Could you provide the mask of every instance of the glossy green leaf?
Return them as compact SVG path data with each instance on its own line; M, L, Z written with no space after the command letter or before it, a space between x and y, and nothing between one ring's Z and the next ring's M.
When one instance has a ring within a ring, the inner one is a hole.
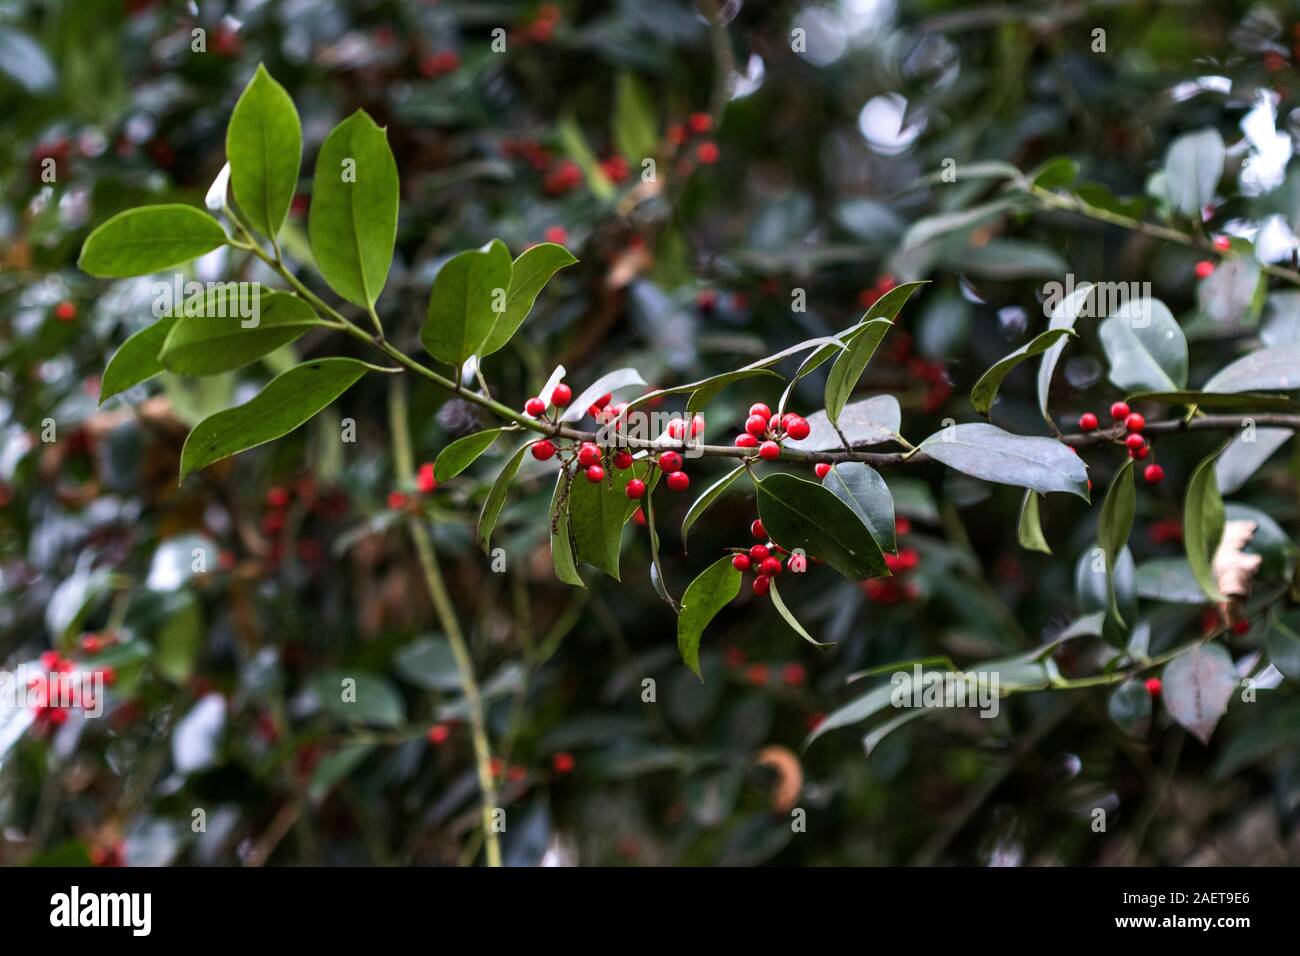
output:
M1265 428L1253 428L1248 431L1243 428L1232 440L1216 462L1216 478L1221 494L1231 495L1241 488L1270 457L1295 434L1291 429Z
M1109 380L1121 389L1162 392L1177 391L1186 388L1188 372L1188 348L1185 335L1169 310L1161 301L1152 297L1127 301L1118 311L1101 323L1098 334L1110 364Z
M440 452L435 461L435 477L438 482L448 481L466 469L495 442L503 429L493 428L468 435L454 441Z
M639 503L626 497L626 485L634 476L649 483L649 465L644 461L639 461L632 468L621 470L607 466L605 480L593 483L580 473L572 483L569 501L570 519L574 543L578 558L598 568L617 580L620 576L620 558L622 530Z
M1086 283L1071 291L1067 288L1051 294L1045 302L1045 307L1050 308L1049 330L1072 329L1096 288L1092 284ZM1047 422L1052 423L1048 405L1052 377L1056 366L1068 340L1063 337L1050 346L1043 354L1037 380L1037 389L1040 411Z
M244 292L241 284L229 283L214 287L188 300L177 312L178 318L161 348L160 361L170 371L185 375L204 376L238 369L297 339L311 329L322 324L310 306L296 296L255 287L251 295Z
M405 719L405 705L399 692L388 679L373 674L341 670L322 673L312 681L312 686L325 712L337 720L347 724L398 727Z
M1150 729L1153 709L1151 697L1142 681L1130 679L1122 683L1111 693L1108 703L1108 712L1113 722L1125 733L1137 739L1145 739Z
M1211 601L1218 603L1227 600L1219 591L1211 567L1212 558L1222 535L1225 519L1224 504L1217 484L1214 465L1221 448L1200 462L1189 480L1185 494L1183 527L1186 552L1192 572Z
M490 553L491 537L506 501L510 485L518 471L527 452L534 440L530 439L521 445L506 461L490 489L479 516L476 532L476 539L481 549L486 553Z
M1205 411L1247 412L1252 411L1274 411L1288 413L1300 413L1300 405L1286 396L1249 393L1214 393L1203 391L1184 390L1173 392L1139 392L1128 397L1128 403L1147 401L1168 405L1196 406Z
M1070 328L1047 329L1028 343L999 360L982 375L973 388L971 394L971 402L976 412L984 416L988 415L1003 380L1015 367L1028 358L1041 354L1060 340L1074 334Z
M868 528L882 552L894 553L897 549L893 495L883 478L870 466L860 462L842 462L833 466L821 483L850 508Z
M1118 607L1115 594L1114 571L1120 554L1126 548L1135 517L1136 499L1134 477L1135 459L1127 458L1114 477L1104 499L1098 526L1098 541L1105 554L1108 582L1109 611L1121 625L1125 623Z
M831 369L825 389L825 411L830 422L837 421L865 368L893 323L890 319L878 318L864 323L847 347L839 355Z
M1205 603L1206 596L1186 559L1182 557L1167 557L1148 560L1137 567L1137 592L1140 597L1169 603L1200 605Z
M988 423L972 423L948 427L927 438L920 447L929 456L953 469L983 480L1028 488L1041 493L1068 492L1088 500L1087 471L1082 459L1063 443L1049 438L1013 435Z
M779 592L776 578L771 578L769 588L769 598L781 617L786 621L797 634L810 643L819 647L830 646L826 643L817 641L800 623L784 602Z
M887 394L872 396L849 404L841 411L837 431L825 411L818 411L806 417L811 430L807 438L797 441L787 439L784 444L791 449L805 451L822 451L842 448L841 433L853 447L864 447L896 440L901 423L901 413L897 397Z
M1270 621L1268 634L1266 639L1269 659L1283 675L1293 680L1300 680L1300 634L1296 630L1300 625L1300 614L1293 613Z
M632 74L620 73L616 79L613 130L614 143L619 152L631 165L636 166L644 159L655 156L659 147L659 122L654 100L644 85Z
M799 547L809 556L819 558L852 580L888 575L881 550L870 530L857 513L821 484L786 474L775 474L762 479L756 488L759 516L771 540L790 552Z
M194 207L177 204L164 204L136 208L117 214L96 228L84 242L78 264L83 271L100 278L112 278L147 275L183 264L215 250L226 243L227 237L221 225L207 213Z
M1237 684L1233 661L1227 650L1215 642L1196 645L1181 653L1167 664L1162 675L1162 701L1171 717L1205 744L1225 712Z
M716 561L693 580L683 595L677 628L678 649L682 660L698 677L702 678L699 662L699 651L703 631L721 609L739 594L742 576L731 564L731 556L724 556Z
M480 357L492 354L508 343L528 316L540 292L557 272L576 263L577 259L564 247L553 243L541 243L530 248L514 260L506 300L505 311L496 319L486 339L478 350Z
M326 358L294 366L270 381L257 396L244 404L210 415L195 426L186 439L181 456L180 479L215 462L284 436L299 427L331 403L361 378L372 366L350 358Z
M420 332L421 343L432 356L449 365L458 366L479 350L497 322L505 313L512 273L512 264L508 250L502 241L495 240L481 248L460 253L444 263L433 281L425 321Z
M737 466L707 488L692 504L683 520L681 531L683 550L687 550L687 542L689 531L707 509L730 488L737 478L745 472L744 464Z
M1052 553L1044 535L1041 522L1039 494L1032 490L1026 490L1023 499L1018 521L1017 532L1018 542L1022 548L1047 554Z
M892 700L896 689L905 694L909 693L911 674L907 671L904 685L895 685L892 681L880 685L868 691L852 701L833 711L809 734L805 741L805 747L830 731L858 723L891 706Z
M586 587L578 571L572 538L567 492L567 487L571 474L562 469L558 475L549 511L550 531L550 542L553 566L558 578L565 583L579 587Z
M384 131L361 109L334 128L320 148L314 174L308 226L311 250L320 273L333 290L344 299L363 308L372 308L384 287L392 261L396 234L399 197L399 183L396 164Z
M560 416L560 422L571 422L580 421L587 413L589 407L596 400L606 394L611 394L620 389L636 386L642 386L646 384L638 371L632 368L623 368L605 374L571 400L570 404Z
M283 87L260 64L237 102L229 122L226 139L227 156L231 166L230 176L231 188L246 221L256 230L269 238L277 235L289 211L297 185L302 149L301 125L293 101Z
M1292 391L1300 388L1300 344L1271 346L1251 353L1231 363L1216 374L1205 384L1203 391L1218 393L1238 393L1248 391Z
M146 381L165 370L159 358L164 343L177 319L173 316L166 316L130 336L117 350L109 361L101 379L100 403L136 385Z
M1170 204L1175 211L1200 223L1202 209L1214 199L1218 183L1223 174L1226 152L1223 139L1217 130L1211 127L1180 136L1172 142L1166 156L1164 166L1164 181L1166 194Z

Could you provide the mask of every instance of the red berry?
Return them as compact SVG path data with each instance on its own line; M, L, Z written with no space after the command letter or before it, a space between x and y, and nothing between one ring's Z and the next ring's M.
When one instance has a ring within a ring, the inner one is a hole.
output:
M1144 480L1151 485L1159 484L1164 478L1164 470L1159 464L1152 464L1147 466L1144 472Z
M1153 677L1146 680L1144 685L1147 692L1151 697L1159 697L1162 691L1162 681L1158 678Z
M74 320L77 315L77 309L75 304L70 301L64 300L57 305L54 311L57 319L64 322L69 322Z
M598 483L605 478L605 471L603 467L597 464L593 464L587 468L585 473L588 480L593 483Z
M754 414L747 419L745 425L745 431L752 436L759 438L763 436L767 433L769 425L769 419L760 415Z
M828 475L832 468L831 464L823 462L815 464L814 469L817 479L823 479Z
M786 432L790 438L796 441L800 441L808 437L811 430L810 426L806 419L798 416L786 416L784 424Z
M666 137L671 144L678 146L683 145L686 141L688 133L685 127L681 124L671 124L666 131Z
M274 486L266 492L266 503L268 507L277 508L284 508L289 504L290 498L290 493L288 489L282 486Z
M1235 622L1232 627L1233 633L1240 636L1249 633L1251 626L1249 620L1243 619Z
M780 445L774 441L769 440L764 442L760 445L759 452L760 457L766 460L774 460L780 457L781 451Z
M445 724L440 723L431 727L427 733L427 740L436 746L439 746L446 742L450 735L450 728Z
M697 148L696 153L697 158L701 164L707 165L711 165L717 162L720 154L719 149L716 144L710 141L702 142Z
M630 451L624 450L616 453L614 457L614 464L617 469L624 470L631 467L633 463L633 456Z
M735 569L742 572L749 570L751 566L750 558L744 554L735 554L732 559L732 564Z
M688 120L688 124L691 131L697 134L702 134L707 132L713 127L713 120L710 114L702 112L696 112L691 114Z
M591 442L585 442L580 446L577 458L579 465L585 468L589 468L598 464L601 458L601 453L599 447L595 444Z
M634 512L633 519L636 524L640 526L644 526L648 523L643 508L639 508Z
M391 491L387 497L387 503L389 508L395 510L399 510L405 507L406 503L406 495L399 491Z
M558 752L552 756L552 768L555 773L562 775L570 773L574 769L575 763L575 759L569 752Z
M750 408L748 412L748 416L758 416L765 420L770 420L772 413L770 409L766 404L760 403L755 403Z
M568 238L567 230L562 226L557 225L546 228L543 238L545 242L554 244L563 245L567 242Z
M756 518L751 524L750 529L751 535L755 538L761 540L767 540L768 536L761 520Z
M628 498L633 500L641 498L644 494L646 489L645 482L639 479L631 479L626 486L626 494Z
M1082 431L1089 432L1096 430L1099 424L1098 417L1093 413L1089 412L1083 414L1079 420L1079 426Z
M534 397L527 400L524 407L525 413L533 417L539 417L546 411L546 405L539 397Z
M780 574L783 569L782 563L780 559L773 556L765 559L761 562L759 570L762 575L769 577L774 577Z
M417 479L417 487L422 493L429 494L436 490L437 486L437 482L435 476L435 467L434 463L422 463L419 469Z
M757 447L758 443L758 439L754 436L748 433L744 433L737 436L734 442L735 446L745 448L750 448Z
M680 472L683 464L682 456L678 452L669 450L661 453L658 459L658 463L660 468L664 473L669 474Z
M1128 432L1135 433L1139 433L1144 429L1146 422L1144 416L1139 413L1130 413L1125 420L1125 425Z
M1126 402L1119 401L1112 404L1110 410L1112 419L1118 422L1127 418L1130 413L1130 409Z
M567 385L562 383L556 385L553 390L551 396L551 403L557 407L562 407L568 405L572 398L572 389Z
M1212 275L1215 270L1215 264L1209 260L1202 260L1195 265L1195 273L1196 277L1203 280Z
M1213 242L1214 248L1219 251L1228 251L1231 247L1231 239L1227 236L1216 236Z
M770 556L770 550L765 545L755 544L749 550L749 557L754 563L759 564Z
M691 421L690 433L692 438L697 437L704 432L705 424L705 420L702 415L696 414Z
M684 438L686 431L686 423L684 419L671 419L665 431L669 437L679 441Z
M688 475L682 471L676 471L667 475L666 482L668 487L671 491L678 492L684 491L688 488L690 483Z
M1145 438L1140 434L1133 433L1128 435L1125 440L1125 443L1130 452L1135 453L1145 445Z
M604 409L610 402L613 394L607 393L594 401L590 407L598 411Z
M554 456L556 449L554 444L549 439L543 439L534 443L531 448L531 453L536 460L543 461L547 460Z
M770 592L771 581L769 577L760 574L755 578L752 586L754 595L761 597L765 596Z
M789 663L782 668L781 675L781 680L785 685L793 687L802 685L806 679L806 670L803 665L796 663Z

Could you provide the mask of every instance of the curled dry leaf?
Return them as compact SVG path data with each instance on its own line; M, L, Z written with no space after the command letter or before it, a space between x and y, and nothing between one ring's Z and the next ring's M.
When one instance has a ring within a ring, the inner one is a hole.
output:
M779 813L786 813L794 807L802 787L803 779L802 765L797 757L789 748L773 745L760 750L755 763L771 768L777 775L778 779L772 794L772 808Z
M1257 527L1255 522L1247 520L1232 520L1225 523L1221 540L1213 556L1212 571L1221 593L1230 598L1244 598L1250 591L1250 581L1261 565L1262 556L1246 553L1243 549L1252 539Z

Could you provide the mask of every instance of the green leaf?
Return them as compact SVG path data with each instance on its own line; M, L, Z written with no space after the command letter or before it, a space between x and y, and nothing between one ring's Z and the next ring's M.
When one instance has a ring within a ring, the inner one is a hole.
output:
M902 251L911 250L952 233L969 229L990 219L1004 215L1023 204L1023 200L1016 197L998 199L961 210L946 212L918 220L909 227L903 238Z
M735 598L740 589L742 574L731 565L731 556L724 556L716 561L691 582L683 595L677 630L679 652L684 663L702 680L699 662L699 648L704 629L722 608Z
M420 332L421 343L430 354L447 365L458 366L478 352L495 325L504 314L511 282L512 264L507 246L498 239L480 249L466 251L452 257L440 269L433 282L425 321Z
M791 627L794 631L811 644L820 647L829 646L827 643L816 641L795 617L786 605L780 595L775 578L771 578L769 588L769 597L780 615Z
M1067 286L1062 290L1065 294L1057 293L1049 296L1045 303L1051 310L1049 320L1049 331L1059 329L1073 329L1095 287L1090 283L1071 290ZM1048 408L1051 381L1055 368L1067 342L1066 338L1061 338L1044 352L1038 373L1037 386L1040 411L1050 425L1052 421Z
M270 381L257 396L242 405L213 414L199 422L187 437L181 455L180 479L215 462L279 438L295 430L335 400L373 367L350 358L326 358L294 366Z
M1046 189L1057 189L1071 186L1077 178L1080 168L1078 163L1067 157L1061 156L1050 159L1028 174L1031 185Z
M570 405L560 416L560 422L572 422L579 421L587 414L587 410L594 401L606 394L611 394L620 389L635 386L642 386L646 384L637 370L632 368L623 368L605 374L571 400Z
M399 195L399 182L396 164L384 131L361 109L334 128L320 148L314 174L308 228L312 253L320 273L332 289L344 299L363 308L372 309L385 284L391 264L396 235Z
M580 473L572 483L569 502L571 528L578 558L598 568L618 580L622 534L622 529L639 505L638 501L626 498L626 484L634 477L646 481L648 486L651 480L649 463L643 460L624 470L607 467L606 479L593 483Z
M402 647L395 653L393 661L395 669L402 678L414 685L427 690L458 691L462 685L454 654L446 638L441 636L428 636L419 638Z
M1219 591L1211 567L1212 557L1222 535L1225 519L1224 504L1217 484L1214 466L1221 448L1199 463L1188 482L1184 505L1184 542L1190 567L1205 594L1216 604L1227 600Z
M1133 473L1136 460L1128 458L1113 478L1104 500L1098 526L1098 541L1105 555L1108 578L1107 582L1110 613L1122 627L1125 623L1119 610L1115 594L1114 571L1120 554L1126 548L1135 517L1136 498Z
M1022 548L1047 554L1052 553L1042 529L1038 494L1032 490L1026 490L1020 511L1017 530L1018 542Z
M773 474L761 480L757 487L758 514L770 538L789 552L801 547L808 556L822 559L848 578L855 580L888 575L881 550L870 530L857 513L821 484L786 474Z
M558 475L549 512L551 527L550 540L553 566L558 578L565 583L575 586L586 587L578 571L572 538L569 508L565 490L572 477L571 473L562 469Z
M221 225L208 214L194 207L177 204L164 204L136 208L117 214L96 228L85 241L78 263L83 271L100 278L114 278L147 275L180 265L213 251L226 243L227 237Z
M1041 493L1068 492L1088 500L1087 471L1082 459L1066 445L1054 439L1013 435L988 423L972 423L948 427L927 438L920 447L929 456L962 473L988 481L1028 488Z
M717 499L723 495L739 476L745 472L745 466L740 464L710 486L693 502L683 520L681 531L684 552L687 548L687 540L690 529L702 515Z
M580 127L571 115L566 115L561 118L556 127L564 152L582 171L587 185L593 194L602 201L610 199L614 194L614 188L601 170L597 159Z
M448 481L466 469L493 444L504 429L493 428L468 435L454 441L439 453L435 461L435 477L438 482Z
M654 100L640 81L632 74L622 73L616 78L613 138L617 151L634 166L642 160L654 156L658 150L658 134L659 122Z
M1129 403L1147 401L1168 405L1196 406L1207 411L1270 411L1300 413L1300 404L1283 395L1267 395L1248 393L1214 393L1203 391L1185 391L1171 392L1140 392L1127 397Z
M1108 704L1109 715L1116 725L1125 733L1137 739L1145 739L1150 729L1153 708L1151 698L1142 681L1130 679L1119 685L1111 694Z
M1185 335L1167 307L1157 299L1143 298L1129 301L1114 314L1101 323L1099 335L1110 364L1110 381L1121 389L1151 391L1177 391L1186 387L1188 372L1188 349Z
M1171 143L1164 163L1164 179L1167 198L1175 211L1200 223L1202 209L1213 200L1218 183L1223 174L1226 151L1222 137L1216 129L1208 128L1180 136Z
M1204 391L1218 393L1237 393L1262 390L1293 391L1300 388L1300 343L1267 347L1251 353L1233 362L1221 370L1205 384Z
M171 372L197 376L211 375L240 368L297 339L311 328L322 325L313 309L294 295L255 288L254 297L240 293L244 285L232 282L218 285L188 300L174 313L178 319L163 345L158 359ZM244 327L245 322L256 322L256 326Z
M318 805L328 797L340 782L352 774L379 745L367 742L342 745L339 749L322 756L312 772L312 777L307 789L307 795L311 803Z
M227 156L231 166L231 187L239 206L250 225L265 236L275 238L288 214L297 184L302 151L301 125L293 101L283 87L260 64L237 102L228 125L226 141Z
M1026 359L1040 354L1057 343L1061 339L1076 334L1070 329L1064 328L1046 330L1025 345L1002 358L986 371L973 388L971 394L971 402L976 412L987 417L1002 382L1009 372Z
M490 489L481 511L477 526L476 537L480 547L486 553L490 553L491 537L504 506L510 485L522 464L523 458L534 440L530 439L521 445L505 463Z
M370 725L393 727L400 726L405 717L405 706L400 694L389 680L373 674L343 671L333 671L320 674L311 682L325 712L341 722L354 725Z
M1300 618L1294 613L1284 618L1275 618L1271 620L1267 639L1267 649L1270 660L1283 675L1294 680L1300 680L1300 636L1293 625L1300 624Z
M896 529L893 497L888 486L878 472L863 462L842 462L833 466L822 482L838 499L851 508L868 529L882 552L896 553Z
M1137 592L1140 597L1169 603L1204 605L1206 597L1187 560L1181 557L1168 557L1148 560L1137 567Z
M1162 675L1162 697L1166 710L1174 720L1206 744L1227 707L1237 683L1233 661L1226 649L1215 643L1196 645L1181 653L1167 664Z
M862 447L896 440L901 423L900 407L896 396L886 394L874 396L849 404L841 411L837 431L825 411L818 411L806 417L810 427L809 435L800 441L786 440L785 445L792 449L806 451L820 451L842 448L839 432L853 446Z
M890 319L878 318L866 322L839 356L832 367L825 388L826 415L831 422L836 422L866 367L882 340L893 324Z
M832 730L859 723L890 706L897 686L891 681L878 686L845 705L831 712L808 736L805 741L805 747ZM911 673L906 673L906 686L897 688L902 695L910 694Z
M158 674L173 684L185 684L192 675L203 642L204 624L202 608L197 600L187 593L178 608L162 624L157 637L157 648L153 658L153 665Z
M159 358L164 342L176 321L174 315L163 318L133 334L119 347L110 360L101 379L100 405L109 398L149 379L165 370Z
M514 260L507 294L505 311L496 319L491 331L478 351L479 356L491 355L508 343L529 314L540 292L557 272L576 263L577 259L564 247L553 243L541 243L530 248Z
M1295 434L1292 430L1277 428L1257 428L1248 433L1244 429L1235 435L1216 463L1216 478L1221 494L1231 495L1241 488L1270 457Z

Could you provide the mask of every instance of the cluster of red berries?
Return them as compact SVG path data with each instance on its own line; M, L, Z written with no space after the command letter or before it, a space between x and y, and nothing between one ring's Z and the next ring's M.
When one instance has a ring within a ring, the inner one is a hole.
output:
M713 118L709 113L695 112L690 115L684 124L671 124L666 131L668 142L676 149L687 145L691 138L703 136L713 129ZM720 156L719 148L713 141L705 139L696 144L695 158L701 165L711 165L717 162Z
M896 287L897 281L893 275L886 273L878 277L873 285L860 291L858 299L860 306L865 309L869 308L884 295Z
M70 717L72 707L95 709L95 699L89 687L82 684L93 675L97 675L107 687L116 682L116 672L111 666L79 671L75 663L53 649L40 654L39 662L45 673L32 675L28 680L28 689L37 726L47 728L60 726ZM58 675L77 675L64 678Z
M904 367L907 381L922 383L926 389L922 405L923 410L928 413L938 410L952 394L955 387L942 362L929 360L913 353L913 338L901 328L891 332L888 358L894 364ZM863 294L872 293L868 298L873 302L884 292L875 293L883 286L879 283L876 290L865 290ZM890 284L886 291L893 286L893 277L886 277Z
M436 78L447 75L456 71L461 63L459 55L453 51L441 51L421 57L418 67L420 73L424 76L430 78Z
M1198 279L1204 280L1213 274L1216 268L1216 263L1209 259L1199 261L1195 267L1195 274ZM1217 252L1228 252L1231 248L1231 239L1226 236L1218 236L1213 241L1213 246Z
M795 441L806 439L811 431L809 423L803 417L793 413L774 415L769 407L761 402L750 406L744 432L736 437L734 443L737 448L757 448L759 456L765 460L774 460L780 457L782 440L787 437Z
M548 43L553 39L556 26L561 19L562 13L559 6L553 3L546 3L539 7L534 17L519 24L509 35L509 42L511 46L523 47L531 43L542 44Z
M889 604L915 601L921 593L915 581L905 578L919 566L919 553L913 548L901 548L897 554L885 554L884 559L887 567L893 576L868 579L862 582L862 589L869 599L876 603ZM904 517L898 517L895 522L896 537L900 539L911 533L911 521Z
M1114 424L1111 430L1116 440L1121 432L1125 436L1123 440L1130 457L1137 461L1147 460L1151 452L1151 447L1142 433L1146 425L1145 417L1141 414L1132 411L1126 402L1118 401L1112 404L1110 411ZM1151 485L1159 484L1164 478L1164 470L1160 465L1153 462L1145 467L1143 474L1144 480ZM1098 416L1091 412L1083 414L1079 420L1079 428L1086 433L1095 432L1100 426Z
M750 525L751 535L760 541L746 550L737 548L731 562L734 568L742 573L753 570L756 575L752 585L753 593L761 598L770 592L772 579L781 574L786 566L785 556L787 552L770 540L761 520L756 518ZM799 573L806 569L806 559L797 554L789 556L789 565L792 572Z
M757 662L747 664L747 656L742 648L730 644L724 650L724 658L727 668L734 671L743 669L743 676L746 682L757 687L767 686L771 681L773 670L768 664ZM791 688L802 686L807 680L807 669L799 662L791 662L781 666L777 674L781 684Z
M79 640L79 646L85 654L93 656L118 643L119 639L117 635L111 632L106 632L102 634L92 633L85 633Z

